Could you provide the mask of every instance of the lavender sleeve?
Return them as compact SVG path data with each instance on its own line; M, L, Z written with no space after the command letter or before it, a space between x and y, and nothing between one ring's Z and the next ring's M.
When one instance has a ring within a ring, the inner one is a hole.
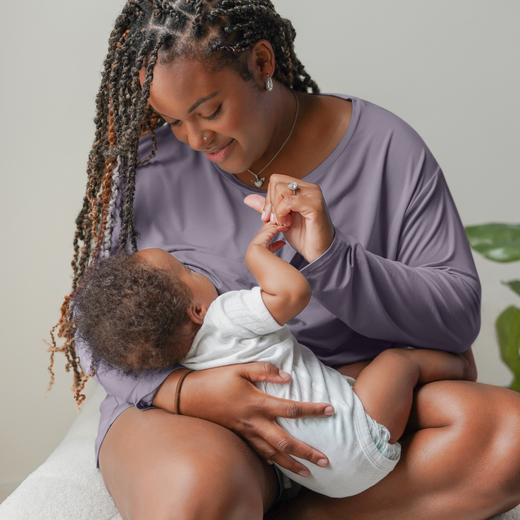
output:
M441 170L437 170L413 197L404 214L401 224L395 259L384 258L365 249L357 239L336 228L333 243L323 255L301 269L311 284L314 297L329 311L362 336L396 342L396 346L405 345L455 352L462 352L468 349L478 334L480 327L480 308L481 288L463 226Z
M126 403L134 406L139 409L144 410L151 408L153 399L157 390L167 377L175 370L182 367L181 365L174 365L167 369L162 370L145 372L137 378L128 376L112 368L100 363L93 378L100 383L107 392L107 394L111 396L120 403ZM81 364L84 370L90 373L91 361L91 357L85 344L80 338L76 338L76 346L80 359Z

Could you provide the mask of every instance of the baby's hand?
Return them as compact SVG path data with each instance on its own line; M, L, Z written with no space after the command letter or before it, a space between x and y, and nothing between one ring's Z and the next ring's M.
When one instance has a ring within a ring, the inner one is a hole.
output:
M250 247L253 246L260 246L268 250L273 253L277 251L285 245L285 241L282 240L271 243L272 240L276 234L280 232L283 232L288 228L285 226L278 225L272 222L265 223L257 234L250 243Z

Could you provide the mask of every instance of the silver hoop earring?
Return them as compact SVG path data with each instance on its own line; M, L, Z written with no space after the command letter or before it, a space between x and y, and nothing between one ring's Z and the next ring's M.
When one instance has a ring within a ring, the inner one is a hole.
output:
M265 87L268 92L270 92L273 90L274 86L273 81L270 75L267 75L267 77L265 81Z

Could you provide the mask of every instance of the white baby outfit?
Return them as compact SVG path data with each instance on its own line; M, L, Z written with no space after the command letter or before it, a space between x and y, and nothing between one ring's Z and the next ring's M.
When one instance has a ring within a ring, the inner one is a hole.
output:
M366 414L361 402L352 389L353 380L322 364L308 348L298 343L287 326L280 326L271 315L262 300L260 287L256 287L249 291L230 291L218 297L211 305L188 353L182 364L189 368L200 370L227 365L259 361L271 363L292 376L290 383L282 384L259 382L255 385L264 392L275 397L305 402L321 402L333 404L335 411L331 418L276 419L280 425L291 435L325 454L329 460L329 466L322 468L302 459L297 459L310 470L311 475L305 478L279 467L289 478L316 492L332 497L344 497L358 494L374 485L387 475L397 464L400 454L400 444L388 444L389 432L384 426L378 424Z

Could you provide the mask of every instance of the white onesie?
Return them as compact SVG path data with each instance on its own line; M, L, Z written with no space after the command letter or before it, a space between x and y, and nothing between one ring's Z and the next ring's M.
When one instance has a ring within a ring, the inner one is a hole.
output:
M387 443L390 436L388 430L369 417L351 386L354 380L321 363L310 349L298 343L287 326L280 326L269 313L262 299L260 287L256 287L251 290L232 291L219 296L211 305L188 353L182 364L189 368L200 370L227 365L261 361L271 363L291 375L291 382L284 384L259 382L255 385L264 392L275 397L305 402L329 402L336 410L331 418L277 419L278 423L293 437L324 453L329 458L329 466L322 468L302 459L297 459L311 471L310 477L302 477L283 468L278 467L291 479L314 491L332 497L344 497L358 494L379 482L394 468L400 458L400 445Z

